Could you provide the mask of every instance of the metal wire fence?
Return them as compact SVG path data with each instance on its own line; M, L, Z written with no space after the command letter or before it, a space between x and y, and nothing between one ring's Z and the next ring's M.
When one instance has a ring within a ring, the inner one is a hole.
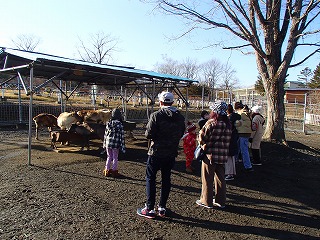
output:
M286 112L285 119L285 129L288 130L309 133L316 133L320 134L320 110L319 105L315 102L315 100L306 95L305 96L304 102L299 101L293 102L285 102L285 108ZM16 101L6 101L0 103L0 124L5 125L9 125L28 122L29 108L29 101L24 101L20 104ZM126 109L127 121L146 122L152 110L150 105L148 109L145 105L144 107L135 108L131 107ZM49 113L58 116L62 111L61 105L57 103L37 102L33 104L33 117L41 113ZM200 118L200 113L202 109L202 102L198 100L192 100L186 114L185 107L177 105L183 113L188 115L188 119L195 122ZM263 115L267 117L267 107L266 100L262 98L257 99L249 99L249 101L242 99L243 103L251 107L257 104L263 106ZM79 104L66 104L63 111L75 111L83 109L97 109L97 105L87 104L83 105ZM204 109L208 109L210 102L204 102ZM224 99L225 101L230 102L230 99ZM100 108L104 108L106 106L100 106Z

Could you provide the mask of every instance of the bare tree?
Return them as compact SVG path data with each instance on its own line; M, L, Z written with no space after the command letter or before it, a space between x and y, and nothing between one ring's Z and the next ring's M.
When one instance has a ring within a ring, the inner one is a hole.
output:
M35 36L31 34L19 34L16 39L12 41L17 48L21 50L30 51L34 51L37 46L38 46L40 42L40 38Z
M88 62L96 63L100 64L104 63L108 63L112 57L113 52L117 51L116 46L118 44L118 40L110 35L111 34L106 34L102 32L99 32L95 34L90 36L90 41L89 43L85 43L82 39L79 38L80 43L80 47L78 47L78 52L81 59ZM97 85L93 85L91 86L92 96L92 103L95 104L96 102L96 95L99 90L98 86Z
M245 1L239 0L214 0L202 5L204 2L184 1L176 1L158 0L159 7L168 13L180 16L189 22L193 24L189 31L193 29L204 27L213 31L218 28L227 30L240 40L240 44L226 47L226 49L253 50L256 58L257 68L262 79L266 92L268 109L267 114L267 123L264 138L270 140L274 139L278 141L286 143L285 139L284 122L285 111L284 100L284 84L288 68L297 66L315 54L320 52L320 43L313 40L310 37L320 33L318 22L320 12L319 10L320 0L282 0L271 0L263 1L249 0ZM292 61L295 50L299 47L306 47L304 52L305 56L302 60L293 64Z
M163 63L157 63L155 69L155 71L157 71L161 73L169 74L183 77L191 79L197 79L198 77L199 66L196 61L189 58L187 58L182 62L175 60L164 55L163 58Z
M78 47L78 51L79 55L82 60L94 63L108 63L112 57L113 52L117 51L116 46L118 44L118 40L110 35L111 34L106 34L102 32L97 33L90 36L90 41L89 43L85 43L82 39L79 38L80 43L80 47Z
M212 59L206 62L201 65L201 68L203 75L204 80L203 80L210 89L214 89L218 87L217 86L221 78L221 76L223 72L223 65L219 60L215 59Z
M193 79L197 79L198 77L199 66L196 61L189 58L186 58L180 65L182 76L186 78Z
M239 81L238 80L235 75L236 73L236 72L232 67L230 64L224 64L223 66L223 70L221 76L221 81L220 88L224 89L225 90L231 90L237 87Z
M156 63L155 67L155 71L157 71L161 73L174 75L179 76L181 76L181 71L180 64L178 61L168 57L169 56L163 55L162 58L163 63Z

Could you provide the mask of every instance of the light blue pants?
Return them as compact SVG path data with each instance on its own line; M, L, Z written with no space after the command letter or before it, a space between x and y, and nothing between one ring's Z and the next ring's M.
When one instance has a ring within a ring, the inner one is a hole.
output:
M239 137L240 148L241 156L242 154L242 159L245 169L247 169L252 168L251 161L250 162L249 148L248 144L249 142L249 138L243 137Z

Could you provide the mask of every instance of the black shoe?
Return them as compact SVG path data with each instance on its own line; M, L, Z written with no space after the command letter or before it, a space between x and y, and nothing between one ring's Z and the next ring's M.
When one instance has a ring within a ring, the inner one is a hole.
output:
M166 215L166 209L161 207L158 207L158 216L163 217L163 219Z
M252 167L250 168L246 168L245 171L248 172L253 172L254 170Z
M234 176L232 175L228 175L226 176L225 177L226 182L227 181L234 180Z

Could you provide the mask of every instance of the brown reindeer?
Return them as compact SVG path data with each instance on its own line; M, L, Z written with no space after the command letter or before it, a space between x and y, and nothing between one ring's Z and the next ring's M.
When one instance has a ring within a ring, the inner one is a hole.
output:
M50 134L51 130L52 132L52 127L57 127L57 117L51 114L45 113L41 113L33 118L34 123L35 121L36 129L36 135L35 139L38 140L39 140L38 135L38 129L41 127L47 127Z
M99 110L80 110L76 113L83 119L84 122L93 122L97 123L106 124L106 122L110 120L112 111L108 109L103 109Z

